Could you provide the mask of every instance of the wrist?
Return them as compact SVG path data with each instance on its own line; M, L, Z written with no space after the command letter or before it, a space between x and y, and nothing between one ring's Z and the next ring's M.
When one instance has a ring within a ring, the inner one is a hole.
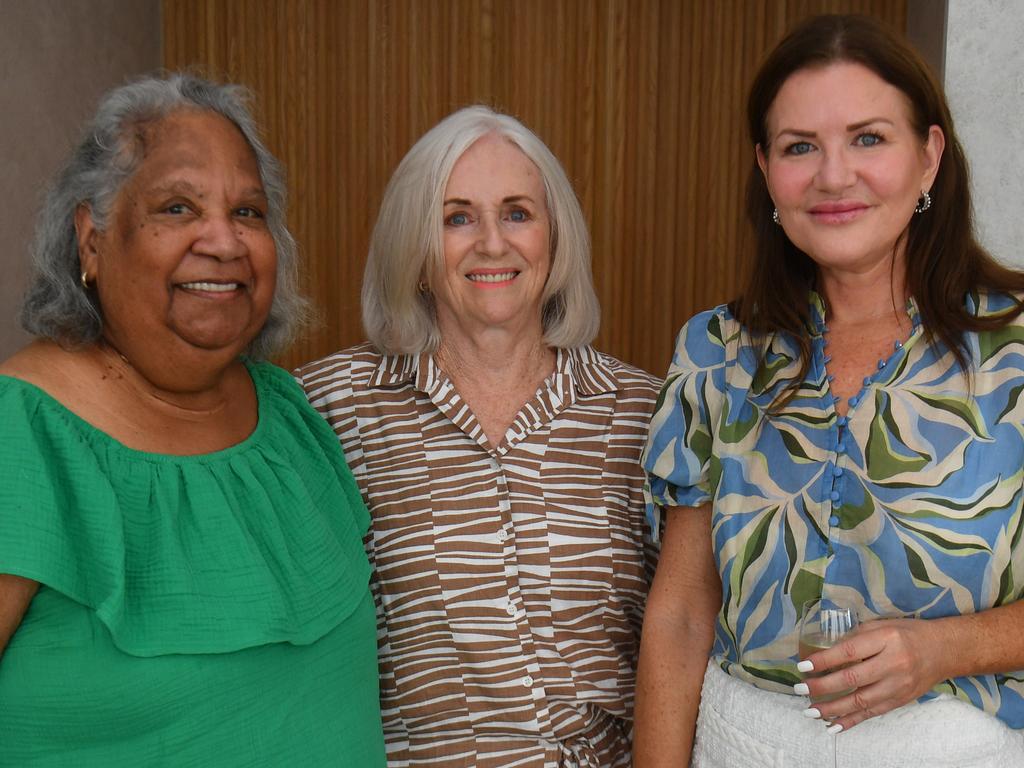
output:
M935 683L972 674L971 650L977 650L971 639L970 623L974 615L963 615L926 620L926 625L931 636L930 648L936 650L932 655L933 668L937 677Z

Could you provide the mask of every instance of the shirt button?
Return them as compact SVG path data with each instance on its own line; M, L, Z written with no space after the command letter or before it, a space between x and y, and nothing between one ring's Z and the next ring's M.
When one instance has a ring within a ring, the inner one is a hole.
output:
M838 491L832 491L829 496L830 500L834 503L838 502L840 498L840 495Z
M845 443L843 442L839 442L836 447L836 451L839 453L844 453L846 448Z
M506 607L506 613L510 616L515 616L517 612L515 605L511 602L509 602Z
M838 525L840 521L838 516L833 515L829 519L829 524L834 527Z
M527 675L522 678L521 682L523 686L528 688L532 686L534 681L531 676Z
M833 469L833 475L836 477L840 477L842 476L844 471L843 468L839 467L840 466L835 466Z
M505 542L509 537L508 532L504 528L500 528L497 535L500 542Z

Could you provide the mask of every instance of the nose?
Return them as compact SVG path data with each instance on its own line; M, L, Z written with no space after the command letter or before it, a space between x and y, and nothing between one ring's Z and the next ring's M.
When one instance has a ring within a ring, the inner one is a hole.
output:
M853 161L845 147L835 147L824 150L816 176L817 186L824 191L837 192L844 190L853 185L856 178L856 171Z
M480 254L490 256L503 256L507 251L507 241L501 223L496 215L486 215L481 218L478 234L477 249Z
M248 247L239 230L239 224L228 214L208 214L204 219L199 235L193 246L193 251L198 254L208 256L223 261L228 261L246 256Z

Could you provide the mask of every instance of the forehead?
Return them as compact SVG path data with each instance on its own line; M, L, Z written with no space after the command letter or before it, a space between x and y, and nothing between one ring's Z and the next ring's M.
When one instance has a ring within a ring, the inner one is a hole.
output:
M874 118L885 118L893 121L909 122L911 117L911 103L901 90L887 82L870 69L858 63L839 62L820 67L801 69L789 76L779 90L769 110L766 120L770 135L784 129L815 130L827 127L834 123L842 126Z
M142 157L132 180L144 181L174 173L178 171L224 169L248 176L258 184L259 176L255 154L237 126L219 114L201 110L183 109L171 113L165 117L140 129L135 139L141 147Z
M450 190L465 187L470 187L480 190L518 185L524 187L520 192L528 192L542 185L542 177L536 165L508 138L492 133L481 137L467 148L453 166L446 189Z

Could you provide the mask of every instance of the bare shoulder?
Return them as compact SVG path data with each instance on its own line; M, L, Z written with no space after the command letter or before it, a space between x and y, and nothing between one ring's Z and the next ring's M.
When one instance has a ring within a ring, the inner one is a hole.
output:
M55 396L69 378L73 378L72 369L78 365L75 353L64 350L52 341L44 340L36 340L0 363L0 375L16 378L32 384Z

